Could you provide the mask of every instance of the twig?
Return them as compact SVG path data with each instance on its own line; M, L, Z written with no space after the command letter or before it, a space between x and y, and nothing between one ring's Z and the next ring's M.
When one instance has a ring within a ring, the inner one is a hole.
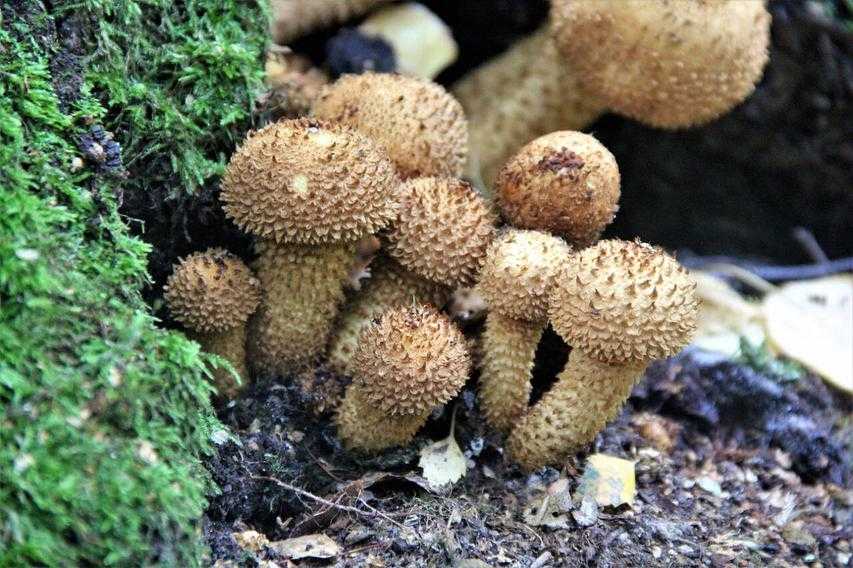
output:
M750 272L766 281L773 282L819 278L835 274L853 271L853 257L842 258L819 264L781 266L756 263L725 256L698 256L690 254L684 254L679 257L680 262L687 268L705 270L714 265L734 265Z
M334 502L314 494L303 489L273 477L252 475L251 479L263 480L271 482L282 488L290 491L331 508L348 512L358 515L368 517L379 517L387 521L404 530L410 530L406 526L399 523L380 511L363 501L361 501L367 511L355 507Z

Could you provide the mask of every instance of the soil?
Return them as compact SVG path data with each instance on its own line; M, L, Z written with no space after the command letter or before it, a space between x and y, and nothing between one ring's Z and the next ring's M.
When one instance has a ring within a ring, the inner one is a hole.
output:
M215 559L223 565L257 566L262 559L288 565L269 548L250 555L238 546L232 535L252 528L273 541L322 532L342 546L338 555L326 561L302 560L297 566L483 566L460 561L475 559L492 566L845 566L850 557L853 522L853 491L850 486L851 402L835 395L813 376L786 384L743 365L705 360L696 353L653 364L636 388L624 412L600 434L588 451L568 461L563 471L548 468L527 476L504 459L501 438L484 429L472 385L439 416L434 416L414 445L365 459L344 452L335 438L328 406L347 381L319 370L312 378L252 385L243 397L221 413L239 439L223 444L208 464L223 492L212 500L204 528ZM529 525L524 514L562 477L575 489L588 453L598 452L635 461L637 496L631 507L601 509L597 522L586 528L569 516L563 529ZM431 493L419 480L416 465L419 448L448 434L453 406L456 410L455 436L468 459L467 476L446 494ZM548 383L546 366L539 366L539 383ZM561 351L549 338L541 351ZM314 498L280 485L279 481L310 493Z

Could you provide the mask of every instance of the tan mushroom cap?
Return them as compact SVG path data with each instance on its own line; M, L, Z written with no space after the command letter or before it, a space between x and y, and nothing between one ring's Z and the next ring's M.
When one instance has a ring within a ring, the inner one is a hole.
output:
M549 294L556 273L569 256L571 249L562 239L543 232L512 229L497 238L489 248L477 287L491 309L506 317L527 321L541 321L546 319Z
M607 240L573 254L557 275L550 301L549 315L554 329L567 343L599 361L612 364L649 361L675 354L688 344L696 328L699 303L695 294L696 283L685 268L660 249L644 243L613 240Z
M593 136L573 131L559 131L540 137L523 147L501 170L496 181L496 193L504 215L515 227L547 231L562 236L573 244L583 247L596 241L604 229L612 220L617 210L620 193L620 173L614 156Z
M388 236L390 255L407 269L430 281L452 287L473 285L485 257L486 250L494 237L497 216L487 202L466 182L453 178L430 177L410 179L401 186L399 216Z
M423 176L461 176L467 158L468 128L463 109L457 100L438 84L422 79L392 74L366 73L359 75L346 75L324 89L314 106L313 112L318 118L340 122L356 129L373 139L387 151L403 178Z
M226 214L240 227L256 236L280 242L302 244L320 244L355 240L384 228L396 213L394 196L399 184L399 179L385 152L365 136L345 126L309 119L296 119L274 123L251 134L232 157L222 181L221 197Z
M715 0L674 2L665 0L554 0L551 17L554 36L561 52L588 92L597 96L611 109L652 126L667 128L676 128L705 123L727 112L750 95L761 76L768 57L770 16L761 0Z
M352 376L371 404L392 416L421 415L429 413L433 408L448 401L455 396L467 380L471 362L464 337L448 318L430 307L418 306L389 309L375 322L363 330L351 363Z
M261 296L259 281L239 258L223 249L216 248L193 254L183 259L176 265L164 288L166 302L174 318L192 330L201 333L213 333L224 332L244 323L257 307Z

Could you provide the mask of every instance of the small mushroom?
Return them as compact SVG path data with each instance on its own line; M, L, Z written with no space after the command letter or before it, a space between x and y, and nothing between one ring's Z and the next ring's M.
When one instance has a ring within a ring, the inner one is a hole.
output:
M375 317L391 307L410 305L414 302L428 304L440 308L448 301L454 288L473 285L495 233L496 215L485 201L465 182L453 178L431 177L410 179L401 185L399 193L400 206L398 216L386 238L388 247L371 269L371 278L344 311L330 345L329 362L333 369L346 374L353 345L362 328Z
M531 408L512 431L507 444L510 455L528 470L551 464L557 464L572 452L591 442L595 436L619 411L630 393L631 388L651 360L674 355L688 344L695 330L699 304L695 294L696 284L684 268L661 250L644 243L608 240L575 253L559 270L549 302L549 315L555 331L573 348L567 365L557 381L539 402Z
M543 136L526 145L503 167L496 181L497 200L505 216L511 224L520 228L541 230L565 237L570 244L580 247L587 246L597 241L605 227L612 221L618 208L620 193L620 174L615 158L605 147L592 136L575 131L560 131Z
M246 321L258 306L261 294L259 282L239 258L223 249L215 248L188 256L175 265L164 289L164 297L173 317L188 328L190 337L199 342L204 350L222 357L229 361L245 383L249 378L246 363L245 349L246 339ZM225 398L233 398L238 390L238 385L233 376L225 369L215 369L213 376L218 393Z
M581 130L608 109L657 128L683 128L706 123L726 113L750 95L761 76L768 57L770 17L762 0L725 0L682 2L663 0L553 0L549 29L540 31L493 62L477 69L453 88L466 111L471 125L472 155L470 176L483 177L487 187L508 155L532 139L555 129Z
M484 415L491 426L503 432L508 432L527 411L531 386L530 382L536 349L547 322L547 302L554 278L561 264L569 255L570 247L559 238L538 231L510 230L495 240L489 248L476 290L483 296L489 308L481 341L483 354L479 393Z
M451 400L466 382L470 369L470 359L464 337L448 318L429 306L417 306L389 309L375 322L362 331L351 365L354 381L348 388L337 417L338 433L347 448L370 452L409 442L428 418L433 409Z
M298 367L310 363L323 351L344 295L344 288L350 279L358 242L386 226L396 214L396 196L399 180L385 152L364 136L345 126L309 119L297 119L274 123L252 134L232 157L222 181L221 199L226 213L238 226L257 237L256 246L259 256L255 268L265 296L249 326L249 359L256 371L287 376Z
M348 125L370 137L386 150L403 178L426 176L460 176L467 157L468 127L461 105L438 84L422 79L395 74L365 73L360 75L346 75L324 89L315 103L313 112L316 117Z

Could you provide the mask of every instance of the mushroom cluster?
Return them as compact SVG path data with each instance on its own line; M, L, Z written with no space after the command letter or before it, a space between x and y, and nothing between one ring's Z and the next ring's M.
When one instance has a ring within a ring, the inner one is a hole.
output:
M242 377L264 376L280 380L320 363L352 379L336 411L336 429L345 448L369 453L410 442L436 409L452 400L471 376L470 339L442 312L455 290L468 289L488 307L478 349L479 401L487 423L507 436L508 455L526 469L557 463L589 442L619 410L649 361L676 353L691 339L698 305L690 275L664 251L638 241L599 240L619 209L620 173L614 156L593 136L567 129L526 141L539 129L554 126L550 119L509 137L515 153L495 170L492 202L461 178L468 156L468 125L460 102L432 81L401 75L369 73L345 76L321 89L312 104L311 116L278 121L251 133L231 158L222 180L221 202L228 218L254 238L257 257L251 269L223 250L192 256L176 266L165 295L175 318L194 331L205 347L229 358ZM668 51L647 28L656 15L658 1L637 20L608 1L555 2L551 23L555 33L578 34L578 45L567 46L541 33L519 46L531 57L541 48L572 61L598 42L619 54L626 41L658 53L657 71L677 69L684 49L705 45L693 40ZM648 118L655 125L687 124L717 115L742 97L755 74L755 65L734 78L738 86L724 86L718 69L712 87L723 102L709 100L707 88L681 78L656 89L654 97L670 97L672 122ZM531 378L537 347L548 324L572 348L567 365L541 400L530 406ZM605 105L635 117L640 113L605 96L594 69L582 62L572 80L596 94L595 103L559 104L560 110L591 116ZM527 85L562 92L568 76L563 67L513 62ZM730 51L717 45L723 26L737 16L726 11L709 52L715 58ZM702 10L691 8L675 20L696 24ZM753 41L734 50L741 56L762 52ZM217 374L221 395L233 396L237 390ZM648 101L634 106L659 111L659 106ZM470 104L490 105L482 93ZM596 53L600 67L613 62ZM694 102L693 116L683 113Z
M511 457L527 470L558 462L587 443L615 416L650 360L676 354L689 341L696 325L698 305L694 292L695 284L684 268L664 252L644 243L609 240L596 242L617 211L621 179L615 159L594 137L566 130L545 135L528 144L505 164L495 182L495 196L506 220L517 228L507 229L490 247L476 288L489 306L482 342L480 398L484 416L491 426L509 435L507 446ZM567 366L544 397L530 408L531 373L538 344L548 322L572 349Z

